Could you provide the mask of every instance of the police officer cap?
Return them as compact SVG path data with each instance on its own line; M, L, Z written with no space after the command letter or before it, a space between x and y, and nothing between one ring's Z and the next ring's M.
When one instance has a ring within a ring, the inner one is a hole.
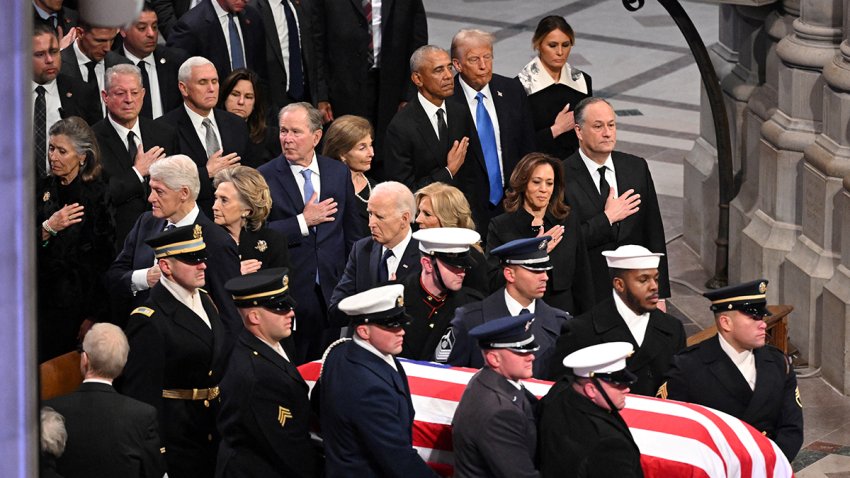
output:
M549 236L542 236L531 238L519 239L509 242L491 250L490 254L498 256L503 264L514 265L520 265L527 269L534 271L547 271L552 269L547 250L547 245L552 238Z
M732 310L738 310L751 315L763 317L772 315L766 307L766 293L768 281L764 279L757 280L737 285L730 286L706 292L702 295L711 301L711 311L718 312Z
M183 262L192 264L196 264L207 261L207 257L205 245L202 234L202 226L196 225L177 227L164 231L145 241L154 251L156 259L171 257L178 259Z
M480 235L475 231L464 228L447 227L449 228L435 228L421 229L411 236L418 241L420 251L426 255L433 256L452 266L467 269L475 265L475 261L469 254L469 247L480 240Z
M631 343L625 342L609 342L583 348L568 355L563 361L564 366L573 370L573 374L577 377L595 377L613 383L621 385L630 385L636 382L637 377L626 368L626 358L632 355L634 349Z
M277 311L287 312L295 307L297 303L289 293L289 277L287 268L274 268L270 269L264 269L251 274L238 276L227 281L225 285L226 290L232 295L235 305L240 308L261 307Z
M404 286L400 284L391 284L370 289L343 299L339 304L339 310L346 314L353 325L366 324L372 324L390 328L400 327L410 322L410 317L406 314L404 304Z
M515 352L524 353L537 351L540 347L535 341L531 328L535 314L528 313L515 316L510 316L488 321L469 330L470 337L477 339L480 347L484 349L507 349Z
M609 268L620 269L657 269L660 262L660 258L665 254L661 253L654 253L644 247L637 245L623 245L612 251L603 251L602 255L606 257L607 264Z

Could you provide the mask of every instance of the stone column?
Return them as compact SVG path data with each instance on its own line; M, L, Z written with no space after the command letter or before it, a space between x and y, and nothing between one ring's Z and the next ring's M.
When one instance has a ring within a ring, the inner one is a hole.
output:
M772 303L784 302L780 281L782 264L795 243L800 230L802 210L800 165L804 149L813 142L821 130L824 80L821 71L826 64L832 61L842 37L841 0L801 0L801 17L793 22L793 33L780 41L776 53L782 62L778 70L778 107L769 120L763 124L760 151L758 208L743 233L740 257L742 279L765 277L775 286L768 288L768 300ZM803 343L804 353L809 354L810 348Z
M34 176L32 154L32 102L30 89L31 81L31 36L32 8L29 2L7 2L0 17L0 59L5 68L0 69L0 88L4 101L0 102L0 154L4 160L0 172L0 195L4 199L0 211L0 243L5 244L0 250L0 307L3 311L0 338L0 352L4 373L4 385L0 390L0 477L27 478L37 476L38 438L35 337L35 276L34 257L36 227L34 223Z
M845 175L843 182L843 189L835 198L835 227L839 241L840 261L832 277L824 286L822 297L822 315L823 319L822 332L822 349L831 351L821 357L821 371L825 380L846 395L850 395L850 338L848 334L850 330L850 175Z

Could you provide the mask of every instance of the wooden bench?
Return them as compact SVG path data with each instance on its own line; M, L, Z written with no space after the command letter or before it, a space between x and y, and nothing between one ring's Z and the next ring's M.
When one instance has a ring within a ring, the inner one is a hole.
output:
M772 315L765 318L767 325L767 337L766 342L782 350L786 355L789 354L789 348L787 324L789 315L794 309L792 305L769 305L768 308ZM717 332L716 326L713 325L688 337L687 342L687 346L693 345L715 336Z
M40 396L43 401L70 393L76 390L83 381L83 377L80 368L80 352L73 351L54 358L39 365L40 383Z

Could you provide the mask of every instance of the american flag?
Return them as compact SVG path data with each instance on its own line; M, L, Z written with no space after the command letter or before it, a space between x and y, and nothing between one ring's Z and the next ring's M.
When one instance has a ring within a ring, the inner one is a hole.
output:
M793 477L791 465L775 443L747 424L727 414L699 405L634 395L629 395L622 413L641 452L641 463L646 478L769 478ZM413 444L425 461L441 476L451 476L453 469L451 423L455 410L467 383L477 370L399 359L408 377L415 413ZM312 389L321 368L321 362L311 362L298 368ZM539 397L545 396L553 382L530 379L522 381L527 389Z

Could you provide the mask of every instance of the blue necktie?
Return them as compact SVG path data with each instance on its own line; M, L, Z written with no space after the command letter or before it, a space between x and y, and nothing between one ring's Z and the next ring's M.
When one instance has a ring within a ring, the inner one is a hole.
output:
M476 116L477 130L484 156L489 181L490 189L489 200L491 204L497 205L502 198L503 194L503 188L499 164L498 153L493 123L483 103L484 95L479 91L475 98L478 102L476 110Z
M303 99L304 91L304 77L302 68L302 64L300 42L300 37L297 22L287 0L282 0L288 32L289 58L289 94L293 99L298 100Z
M234 18L234 14L230 13L228 15L228 26L230 42L231 56L231 70L246 67L242 49L242 42Z
M304 178L304 204L306 205L310 200L315 191L311 178L313 172L309 169L305 168L301 170L301 173Z

